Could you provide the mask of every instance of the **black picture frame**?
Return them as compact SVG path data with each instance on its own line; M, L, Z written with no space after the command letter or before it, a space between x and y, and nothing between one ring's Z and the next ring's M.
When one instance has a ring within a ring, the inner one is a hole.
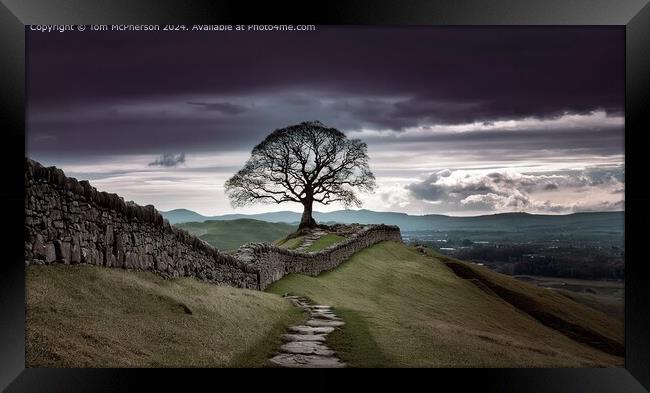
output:
M0 7L0 53L1 119L5 148L0 157L4 171L0 195L4 212L2 244L4 273L0 277L0 387L12 392L39 391L66 392L129 391L163 386L165 390L190 390L205 383L209 387L225 386L226 382L237 382L248 390L255 384L271 387L274 382L285 385L296 378L296 373L261 377L252 377L247 369L245 378L231 370L212 370L54 369L25 368L25 275L23 259L23 233L19 230L24 224L25 89L26 85L25 24L51 25L205 23L341 24L438 25L624 25L626 33L625 159L626 163L625 218L626 274L625 367L617 369L431 369L399 379L402 390L415 383L431 387L453 386L454 390L472 387L480 391L589 392L641 392L650 390L650 290L648 284L644 225L649 221L650 184L644 178L644 133L650 111L650 8L647 0L573 0L499 1L463 0L434 2L425 0L394 2L376 0L318 4L304 2L298 5L280 5L273 2L148 1L2 0ZM383 383L395 378L391 371L372 376L373 381ZM300 374L321 381L323 377L307 373ZM371 378L361 378L364 385Z

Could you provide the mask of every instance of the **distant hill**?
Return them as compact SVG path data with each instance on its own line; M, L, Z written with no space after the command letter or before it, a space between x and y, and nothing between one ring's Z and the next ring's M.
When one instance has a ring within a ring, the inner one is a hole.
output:
M211 218L207 217L193 211L185 209L177 209L161 213L171 224L175 224L187 222L202 222Z
M243 244L250 242L272 242L279 239L296 230L297 226L285 223L274 223L246 218L244 219L220 220L209 220L201 222L191 222L176 224L177 227L184 229L215 247L222 250L229 250L236 249Z
M445 231L505 231L509 232L550 231L574 231L623 233L624 227L624 212L593 212L577 213L566 215L548 215L521 213L506 213L468 217L455 217L443 215L409 215L404 213L386 212L377 212L369 210L340 210L326 213L314 212L314 218L319 222L326 222L398 225L404 231L420 231L424 230ZM220 220L232 220L246 218L270 222L298 223L300 219L300 213L285 211L249 215L235 214L207 217L186 209L179 209L161 213L173 224L191 221Z

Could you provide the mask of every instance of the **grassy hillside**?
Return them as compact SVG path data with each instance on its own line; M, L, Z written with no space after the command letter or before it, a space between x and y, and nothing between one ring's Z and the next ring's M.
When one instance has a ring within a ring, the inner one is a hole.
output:
M620 356L624 356L623 341L623 324L608 317L605 313L583 305L551 290L530 285L505 275L493 272L487 268L455 259L433 252L433 256L444 263L454 271L458 276L471 282L481 289L509 303L537 320L541 323L565 334L575 340Z
M279 240L275 242L275 244L281 247L292 250L295 249L301 245L304 239L304 236L297 236L295 237L286 237Z
M318 239L305 250L308 252L312 252L319 251L330 246L345 240L345 238L341 236L331 233L321 237Z
M586 293L582 293L559 289L555 289L555 291L577 302L603 312L612 318L619 320L623 325L625 318L625 314L624 299L617 299L612 297Z
M190 367L265 366L267 358L280 344L280 336L288 326L304 318L297 309L279 297L271 294L208 284L189 278L165 280L152 273L93 267L56 265L52 266L28 266L26 273L26 363L28 367Z
M228 221L216 221L194 222L179 224L175 226L184 229L219 249L227 250L236 249L243 244L249 242L272 242L296 230L295 226L284 223L273 223L250 219L237 219Z
M307 238L309 237L303 233L305 232L296 232L298 233L293 233L281 239L275 241L274 244L280 247L292 250L297 250L303 252L316 252L335 244L345 240L345 237L332 233L328 233L318 238L314 241ZM311 244L305 243L313 241Z
M315 277L292 274L273 284L266 293L207 284L190 278L166 280L152 273L85 266L28 266L26 272L27 326L26 354L28 367L195 367L268 366L267 358L280 346L280 338L287 326L303 322L304 315L277 295L287 293L302 295L317 303L330 304L346 322L344 328L329 335L329 344L345 362L352 366L443 367L608 367L624 365L622 357L615 355L623 342L623 324L600 312L575 302L563 295L427 250L427 255L398 242L384 242L359 252L338 268Z
M624 282L618 281L589 280L577 279L536 276L525 276L516 276L519 280L530 283L543 288L549 288L577 302L598 310L602 311L611 317L624 323L624 300L625 290Z
M342 360L353 366L448 367L570 367L622 366L623 359L572 339L559 331L544 325L537 319L507 302L488 289L475 284L472 280L461 278L437 256L425 256L401 243L385 242L362 251L334 270L312 277L292 274L273 284L267 291L274 293L291 293L305 296L318 303L331 304L347 323L343 330L332 334L331 346L338 351ZM544 290L508 277L481 271L495 282L531 296L552 314L570 318L580 326L594 326L598 331L615 339L622 339L622 325L599 312L578 304L563 296L546 294Z

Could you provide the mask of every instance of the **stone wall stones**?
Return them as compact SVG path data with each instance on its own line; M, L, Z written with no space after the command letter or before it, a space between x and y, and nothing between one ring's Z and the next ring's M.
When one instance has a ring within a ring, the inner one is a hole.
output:
M152 205L140 206L132 202L126 202L117 195L98 191L87 182L66 177L62 170L45 166L26 158L25 178L25 263L48 264L54 263L73 264L87 264L107 267L148 270L169 277L190 276L209 282L253 289L264 289L288 273L315 275L335 267L362 249L382 241L401 241L399 228L395 226L368 225L341 242L315 253L300 253L268 244L246 244L232 255L221 252L205 242L183 230L171 226Z
M359 231L351 235L342 241L317 252L304 253L286 249L266 243L251 243L241 246L235 256L239 259L252 264L258 268L260 280L260 288L264 289L287 274L292 273L298 273L315 276L324 271L332 269L348 259L355 253L365 248L383 241L401 241L400 227L384 225L369 225L364 227Z
M257 267L242 262L231 256L220 252L213 247L183 230L171 226L153 206L139 206L132 202L125 202L119 195L96 191L88 182L66 177L61 170L53 167L46 168L27 158L25 172L25 259L27 263L48 264L52 263L77 264L88 264L109 267L148 270L170 277L191 276L210 282L255 289L259 288Z

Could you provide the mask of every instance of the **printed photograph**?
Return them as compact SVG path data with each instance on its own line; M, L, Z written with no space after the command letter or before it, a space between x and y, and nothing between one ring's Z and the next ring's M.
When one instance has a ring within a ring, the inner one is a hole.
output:
M406 368L588 368L624 367L625 27L352 27L309 25L279 26L124 26L66 27L26 26L25 268L26 272L26 366L42 368L344 368L393 367Z

